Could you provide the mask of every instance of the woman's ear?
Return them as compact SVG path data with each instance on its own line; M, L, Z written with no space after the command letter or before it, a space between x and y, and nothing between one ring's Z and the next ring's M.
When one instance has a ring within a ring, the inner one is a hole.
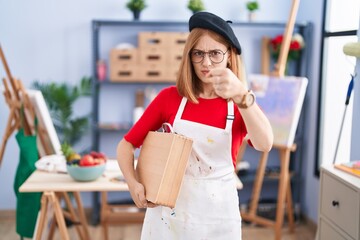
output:
M230 58L231 60L230 56L227 60L227 67L230 68L231 68L231 62Z
M227 65L228 68L231 68L231 63L232 49L230 48L228 52Z

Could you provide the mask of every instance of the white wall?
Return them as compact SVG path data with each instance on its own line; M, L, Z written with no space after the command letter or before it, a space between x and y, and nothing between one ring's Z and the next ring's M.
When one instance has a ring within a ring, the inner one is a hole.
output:
M360 58L357 58L356 67L355 71L357 75L354 81L355 82L353 95L354 101L353 110L354 108L353 115L352 134L351 141L352 139L351 150L350 159L353 160L359 160L360 158L360 150L359 146L360 138L360 111L354 109L359 109L360 107L360 83L359 85L360 77ZM360 18L359 21L359 29L357 33L358 38L358 42L360 42Z
M126 1L104 0L79 0L75 1L65 0L60 1L50 0L34 0L30 1L10 0L0 0L0 42L6 56L13 75L20 78L27 87L35 80L78 82L83 75L91 76L91 39L90 24L92 19L105 19L132 20L132 13L124 7ZM313 220L317 220L317 197L318 187L318 180L314 175L316 119L317 113L318 74L319 54L319 40L321 28L322 1L302 0L298 15L298 21L310 21L314 23L313 53L309 78L308 99L309 108L306 114L306 127L305 138L307 143L305 149L303 163L304 179L302 193L302 211ZM0 209L15 209L15 200L12 184L19 154L17 145L13 134L8 142L0 172ZM149 7L142 12L141 20L172 20L187 21L192 14L186 7L187 1L147 0ZM227 19L238 21L246 20L245 0L235 1L228 0L216 1L204 0L206 9ZM257 13L257 21L285 22L292 2L287 0L260 0L260 9ZM8 108L0 96L0 135L3 136L8 114ZM4 72L0 66L0 77L6 76ZM246 56L251 57L251 53Z

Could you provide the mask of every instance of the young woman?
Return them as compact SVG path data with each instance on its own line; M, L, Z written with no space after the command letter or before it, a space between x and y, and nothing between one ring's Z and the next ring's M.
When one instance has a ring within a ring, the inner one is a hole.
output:
M240 44L228 22L213 14L206 12L200 12L193 15L189 21L189 27L190 33L185 47L177 81L175 86L163 89L147 108L143 115L118 144L117 155L120 167L128 184L130 193L137 207L147 209L142 230L142 239L166 240L177 239L190 240L205 239L237 240L241 239L241 222L234 170L238 149L247 134L252 146L259 151L270 151L273 141L273 135L271 127L266 117L257 105L254 94L247 89L245 72L240 58L241 52ZM193 147L176 205L174 209L160 206L156 206L145 199L145 190L142 184L136 180L134 166L134 150L140 147L148 132L158 130L164 122L170 123L175 131L193 139Z

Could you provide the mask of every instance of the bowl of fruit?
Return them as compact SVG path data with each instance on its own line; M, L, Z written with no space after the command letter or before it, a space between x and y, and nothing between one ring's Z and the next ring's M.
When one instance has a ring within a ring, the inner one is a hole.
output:
M92 151L89 153L82 156L74 151L66 151L62 150L66 158L67 166L67 172L74 180L79 181L85 182L89 181L93 181L97 179L102 175L105 170L107 157L106 155L100 152Z

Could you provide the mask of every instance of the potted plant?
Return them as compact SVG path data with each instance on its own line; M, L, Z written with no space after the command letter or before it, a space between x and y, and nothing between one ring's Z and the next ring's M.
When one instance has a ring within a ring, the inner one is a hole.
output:
M126 7L133 12L134 18L134 20L138 20L140 17L140 12L147 7L145 0L130 0L126 3Z
M187 6L189 10L190 10L194 13L204 10L205 10L204 4L203 4L202 0L189 0L188 4Z
M249 12L249 21L253 21L255 17L255 10L256 12L259 8L259 4L258 1L250 1L246 2L246 7Z
M87 97L91 96L91 78L83 77L79 86L71 86L66 83L57 83L53 82L47 83L41 83L37 81L33 82L33 87L41 91L48 107L53 122L60 141L63 145L65 143L73 145L86 133L89 128L89 115L81 116L76 116L76 112L74 109L74 104L79 98L87 96Z

